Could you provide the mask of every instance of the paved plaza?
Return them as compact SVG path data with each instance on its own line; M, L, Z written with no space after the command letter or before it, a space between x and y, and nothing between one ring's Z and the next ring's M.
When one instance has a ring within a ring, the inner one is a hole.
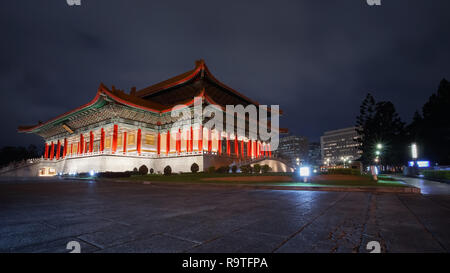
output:
M408 183L429 187L421 194L381 194L354 192L296 191L274 190L246 190L233 187L222 187L191 185L174 185L166 186L108 182L60 180L56 179L15 181L4 179L0 182L0 252L68 252L66 246L69 241L78 241L81 245L81 252L230 252L260 252L264 253L307 252L368 252L366 246L369 241L379 241L382 252L450 252L450 204L449 185L432 182L422 182L418 179L407 179Z

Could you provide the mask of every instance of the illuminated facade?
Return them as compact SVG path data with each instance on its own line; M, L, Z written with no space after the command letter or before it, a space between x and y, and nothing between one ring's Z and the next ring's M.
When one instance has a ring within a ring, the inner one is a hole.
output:
M361 152L358 148L360 145L360 143L356 141L360 136L358 134L355 127L346 128L330 131L325 132L323 136L321 136L321 153L323 164L328 165L337 165L346 162L359 159Z
M20 126L19 132L37 134L45 140L45 153L38 165L39 170L31 171L44 175L53 175L57 173L70 173L116 171L128 171L143 165L153 168L155 172L162 172L165 166L171 166L173 172L189 172L192 164L197 163L202 171L211 166L215 167L232 164L237 161L259 158L271 158L272 152L269 143L265 143L258 139L249 139L248 125L244 135L237 135L237 130L232 134L203 127L205 120L199 120L194 113L194 98L201 99L202 107L209 105L216 105L222 109L227 105L259 105L259 104L217 80L210 72L203 60L199 60L193 70L141 90L131 89L130 93L100 84L94 99L88 103L48 121L32 126ZM173 112L180 111L180 107L185 109L187 106L193 114L190 120L181 120L177 114L174 118ZM173 130L174 122L181 123L182 128Z

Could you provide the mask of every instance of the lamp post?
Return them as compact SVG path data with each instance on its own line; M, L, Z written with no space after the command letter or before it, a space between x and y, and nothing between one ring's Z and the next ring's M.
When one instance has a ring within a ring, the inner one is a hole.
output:
M383 144L379 143L376 144L376 149L375 153L376 157L374 161L375 161L376 165L379 165L380 161L381 151L383 148Z
M417 168L417 164L418 152L417 145L416 143L412 143L411 146L411 156L413 160L413 166L412 171L414 175L416 175L418 171Z
M416 161L418 157L417 146L417 144L416 143L412 143L411 148L411 153L413 161Z

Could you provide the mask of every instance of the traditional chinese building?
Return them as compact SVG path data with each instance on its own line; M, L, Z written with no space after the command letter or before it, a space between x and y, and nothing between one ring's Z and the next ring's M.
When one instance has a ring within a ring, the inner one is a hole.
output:
M19 126L19 132L37 134L45 140L45 153L42 160L37 162L31 172L41 175L47 175L88 172L121 171L134 170L142 165L161 173L166 166L170 166L173 172L189 172L192 164L197 163L201 171L211 166L217 167L232 164L239 161L260 158L269 158L273 155L269 144L257 139L248 139L248 129L245 135L231 134L203 127L204 120L199 120L194 114L190 120L182 120L183 127L173 130L173 123L181 120L177 117L172 117L172 112L180 110L178 105L191 108L193 113L194 98L201 99L203 107L210 104L225 109L225 105L260 105L254 101L217 80L211 73L203 60L197 61L194 69L141 90L132 89L129 93L100 84L95 97L88 103L45 122L30 126Z

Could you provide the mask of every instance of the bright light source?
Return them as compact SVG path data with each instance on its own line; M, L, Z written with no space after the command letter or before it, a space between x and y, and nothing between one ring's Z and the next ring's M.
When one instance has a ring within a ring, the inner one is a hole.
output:
M300 176L305 177L311 176L310 175L310 167L300 167Z
M90 176L94 176L95 175L95 171L93 170L92 170L89 172Z
M317 169L315 169L314 168L313 173L317 173Z
M417 161L417 164L419 168L428 168L430 166L430 162L428 161Z
M376 147L378 148L376 149L382 149L383 147L383 145L379 143L379 145L378 143Z
M376 155L380 155L380 151L377 150L376 153Z
M418 158L417 147L417 146L414 142L411 146L411 150L412 156L413 159L417 159Z

